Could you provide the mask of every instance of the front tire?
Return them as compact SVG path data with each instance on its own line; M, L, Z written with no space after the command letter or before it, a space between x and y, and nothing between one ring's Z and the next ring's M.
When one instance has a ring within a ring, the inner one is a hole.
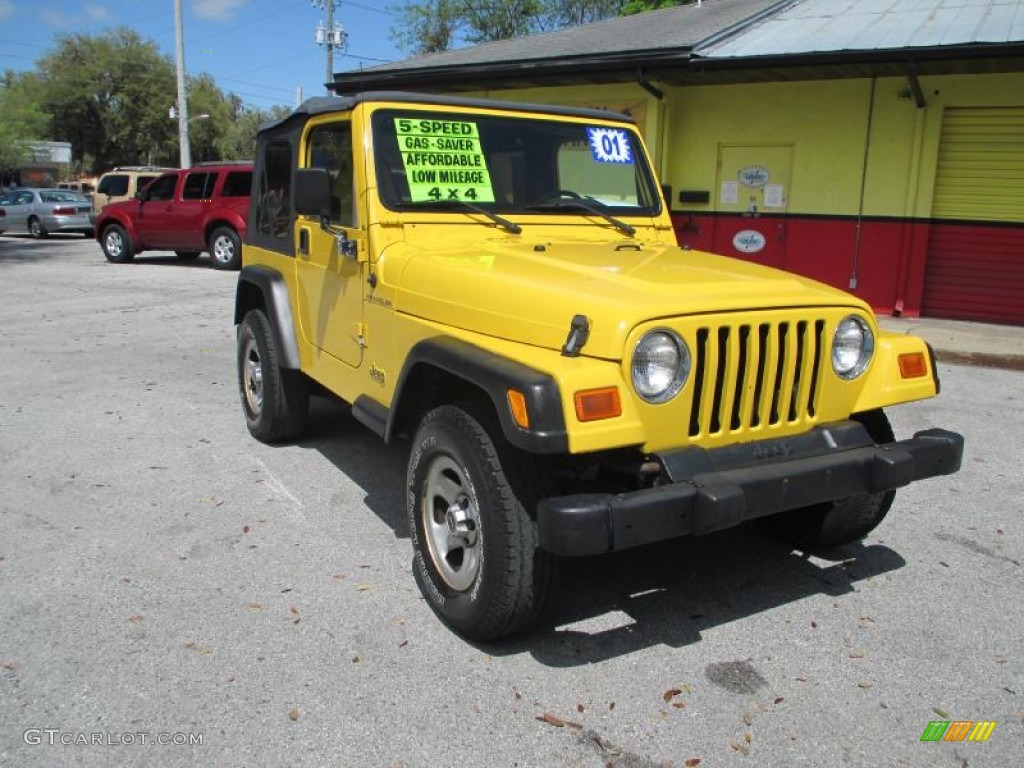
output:
M215 269L226 270L238 270L241 266L242 255L240 238L234 230L228 227L218 227L211 233L208 243L208 251L210 255L212 265Z
M891 490L875 493L866 493L809 507L786 512L764 519L764 524L772 534L782 542L800 549L810 550L831 548L855 542L864 538L883 521L893 502L896 491ZM876 444L892 443L895 438L890 424L882 409L852 415L853 420L861 421Z
M414 556L413 568L417 583L431 607L445 623L470 640L490 640L525 631L540 616L549 595L553 568L553 556L537 548L537 530L531 515L544 481L532 458L494 440L484 425L490 420L475 414L475 410L445 404L429 412L419 425L413 443L407 475L407 508Z
M308 418L309 390L302 372L280 368L280 357L269 322L262 310L250 310L239 325L237 337L237 360L239 389L248 429L252 436L266 444L295 439L303 432Z
M133 245L129 236L122 226L116 224L111 224L104 229L101 238L101 246L107 260L113 263L123 263L130 262L134 257Z

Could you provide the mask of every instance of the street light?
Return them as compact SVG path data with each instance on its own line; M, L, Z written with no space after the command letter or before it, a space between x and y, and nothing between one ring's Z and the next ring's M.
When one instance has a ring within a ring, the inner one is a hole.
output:
M188 132L188 121L186 93L182 8L181 0L174 0L176 43L177 114L179 131L180 167L188 169L191 165L191 156Z

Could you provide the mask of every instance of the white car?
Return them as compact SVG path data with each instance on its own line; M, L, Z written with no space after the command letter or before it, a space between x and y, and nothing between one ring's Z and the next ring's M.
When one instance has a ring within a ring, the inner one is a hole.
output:
M88 237L93 237L93 225L91 219L91 201L83 195L73 191L61 189L17 188L0 195L0 232L26 232L35 238L42 238L51 233L64 232L79 232Z

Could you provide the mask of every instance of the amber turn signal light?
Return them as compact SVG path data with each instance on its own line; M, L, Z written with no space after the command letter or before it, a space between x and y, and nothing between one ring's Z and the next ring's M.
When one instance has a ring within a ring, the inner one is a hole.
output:
M524 430L528 430L530 425L529 420L529 416L524 394L517 390L507 389L507 397L511 413L516 424Z
M916 378L922 377L927 375L927 365L925 360L925 356L921 353L911 353L909 354L903 354L898 357L898 361L901 377L905 379Z
M574 397L576 414L579 421L584 422L621 416L621 404L618 389L614 387L604 388L577 392Z

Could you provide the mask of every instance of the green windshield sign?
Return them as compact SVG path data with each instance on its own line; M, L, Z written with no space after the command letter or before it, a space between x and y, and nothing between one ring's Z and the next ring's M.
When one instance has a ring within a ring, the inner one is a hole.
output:
M396 133L409 185L411 198L415 202L429 202L449 200L462 200L474 202L495 202L489 174L481 147L477 124L469 122L426 119L395 118Z

